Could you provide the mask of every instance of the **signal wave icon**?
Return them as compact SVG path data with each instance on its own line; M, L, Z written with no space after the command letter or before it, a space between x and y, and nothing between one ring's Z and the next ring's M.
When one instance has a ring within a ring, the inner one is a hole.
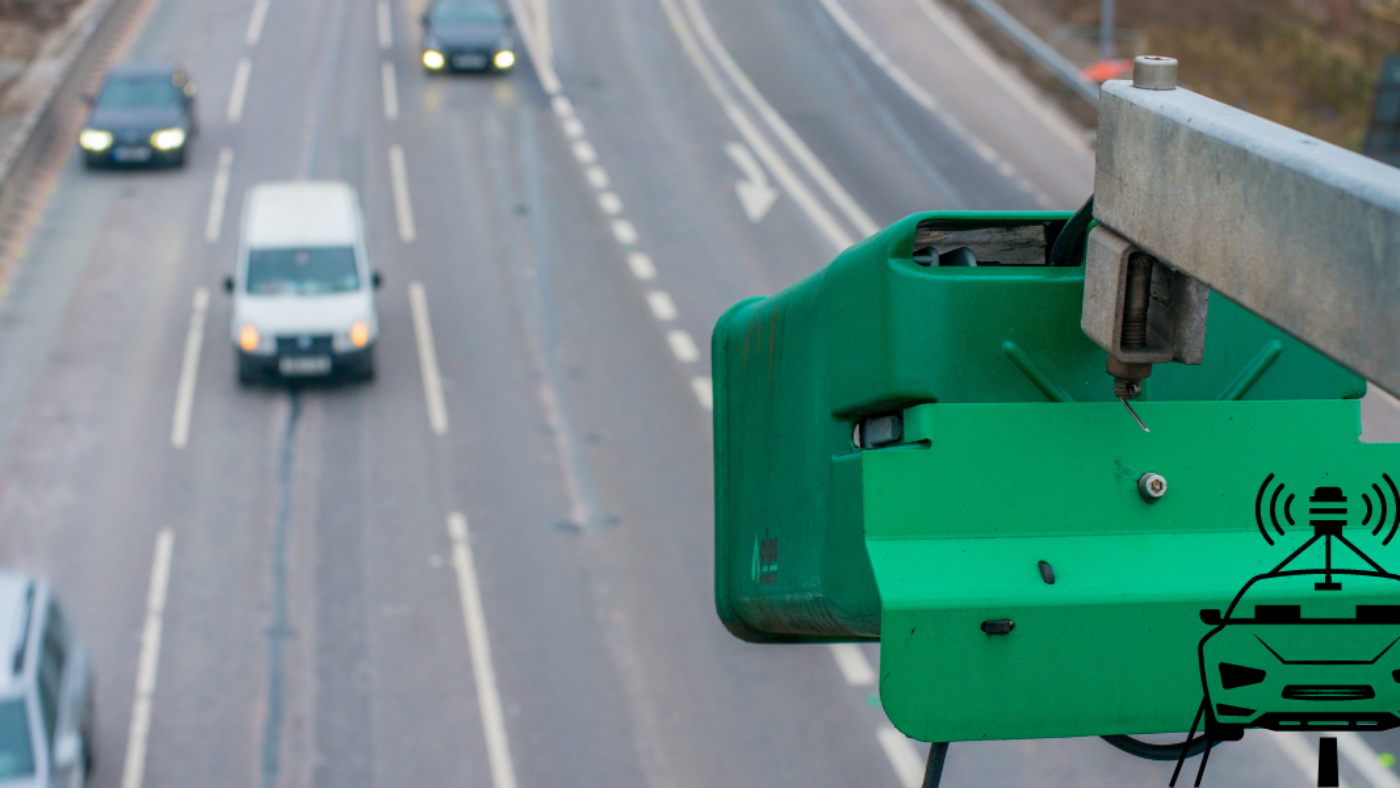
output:
M1256 499L1255 509L1256 519L1260 532L1271 547L1275 543L1264 520L1263 507L1264 499L1276 475L1271 473L1265 479L1259 489ZM1280 482L1269 497L1268 509L1269 521L1278 535L1282 536L1285 532L1278 518L1278 502L1285 489L1285 484ZM1295 497L1291 492L1284 500L1283 507L1283 515L1289 526L1296 525L1291 515L1291 505Z
M1379 513L1375 512L1371 495L1363 493L1362 498L1366 505L1366 514L1361 524L1365 526L1370 524L1373 515L1376 515L1372 536L1378 536L1385 525L1389 513L1393 512L1389 530L1381 545L1388 545L1400 529L1400 491L1389 475L1382 473L1382 480L1386 483L1390 496L1389 502L1380 485L1374 483L1370 486L1374 492L1379 508Z

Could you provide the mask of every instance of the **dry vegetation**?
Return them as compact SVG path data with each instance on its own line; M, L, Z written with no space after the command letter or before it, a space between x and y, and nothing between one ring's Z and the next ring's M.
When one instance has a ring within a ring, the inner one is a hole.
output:
M1118 0L1117 24L1137 34L1124 39L1155 54L1174 56L1180 61L1180 81L1194 90L1349 148L1359 149L1370 121L1375 83L1381 61L1388 54L1400 54L1400 0ZM1070 57L1082 62L1094 47L1065 47L1065 31L1072 26L1091 28L1099 22L1100 0L1001 0L1004 6L1043 37L1058 42ZM990 39L996 36L978 25ZM1128 51L1123 56L1149 53Z

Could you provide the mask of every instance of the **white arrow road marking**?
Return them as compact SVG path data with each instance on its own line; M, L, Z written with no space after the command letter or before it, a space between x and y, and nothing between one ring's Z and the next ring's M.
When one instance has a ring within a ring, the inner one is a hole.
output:
M780 194L770 186L764 170L748 147L738 142L728 142L724 150L746 176L736 184L736 191L746 215L754 223L760 222L778 198Z

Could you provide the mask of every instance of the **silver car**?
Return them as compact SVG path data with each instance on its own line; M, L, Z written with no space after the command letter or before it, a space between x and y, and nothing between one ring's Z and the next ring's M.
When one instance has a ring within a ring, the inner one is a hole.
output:
M92 766L95 751L92 733L94 726L93 681L87 652L71 630L50 587L45 582L14 572L0 572L0 786L82 787Z

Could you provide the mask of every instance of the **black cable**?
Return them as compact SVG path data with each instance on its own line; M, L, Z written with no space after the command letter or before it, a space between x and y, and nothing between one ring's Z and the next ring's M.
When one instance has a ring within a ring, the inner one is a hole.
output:
M1053 244L1048 261L1049 266L1078 266L1086 248L1087 234L1089 226L1093 220L1093 197L1092 193L1086 202L1066 223Z
M949 745L945 742L936 742L931 745L924 778L921 788L938 788L940 781Z
M1162 761L1175 761L1182 757L1184 744L1186 751L1185 757L1194 757L1206 749L1208 742L1206 735L1196 737L1186 742L1178 742L1166 744L1155 744L1139 740L1127 735L1109 735L1100 738L1117 748L1132 755L1149 760Z

